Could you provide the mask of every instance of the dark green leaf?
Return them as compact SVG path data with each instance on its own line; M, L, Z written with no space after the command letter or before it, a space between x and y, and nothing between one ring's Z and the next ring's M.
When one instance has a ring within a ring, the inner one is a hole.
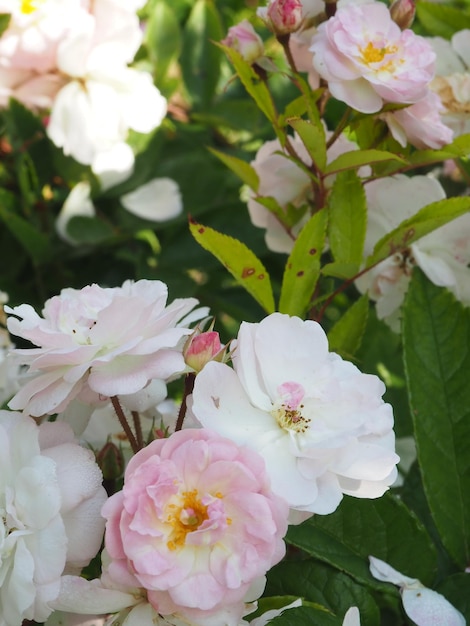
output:
M190 225L191 232L198 243L216 257L234 277L259 303L267 313L272 313L274 309L274 301L269 274L261 262L252 251L241 242L234 238L216 231L193 221Z
M22 217L14 212L14 208L12 196L3 190L0 190L0 218L11 233L22 246L27 254L36 262L39 263L46 261L51 255L51 248L48 238Z
M419 460L424 488L431 512L443 543L456 563L463 568L470 562L470 388L468 380L470 369L470 311L457 302L449 292L432 284L421 272L416 271L408 291L403 312L403 334L406 371Z
M67 234L78 243L94 245L102 242L113 237L114 233L113 229L107 224L101 220L97 218L81 216L76 216L71 218L67 225Z
M312 298L320 272L320 261L325 239L326 223L326 211L321 210L310 218L300 232L285 267L279 306L279 311L291 315L303 316L307 309Z
M460 573L449 577L440 582L436 590L447 598L458 610L462 612L468 623L470 622L470 575L467 573Z
M358 581L379 589L387 589L384 585L373 578L369 571L368 555L374 556L389 563L400 572L419 579L425 584L431 584L436 570L436 554L434 546L423 526L412 512L401 502L390 494L375 500L367 500L345 497L336 512L327 516L317 515L298 526L291 526L288 531L287 541L317 558L350 575Z
M330 614L325 611L311 607L302 606L287 610L282 615L271 620L269 623L278 626L341 626L341 620Z
M184 82L195 106L201 108L209 108L214 98L216 87L219 81L222 56L221 52L213 42L219 41L223 36L223 32L219 14L213 0L197 0L194 5L185 27L183 35L183 45L181 57L181 65Z
M9 25L11 18L11 14L1 13L0 16L0 36L5 32Z
M145 36L144 40L155 69L155 74L157 81L163 79L166 75L167 70L172 61L178 57L181 46L181 34L179 24L173 8L166 0L157 0L154 5L153 9L146 23Z

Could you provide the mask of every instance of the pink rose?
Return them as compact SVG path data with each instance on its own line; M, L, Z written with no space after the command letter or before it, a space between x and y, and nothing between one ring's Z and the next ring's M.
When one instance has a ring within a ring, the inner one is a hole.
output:
M253 584L257 584L269 568L283 557L285 548L282 540L287 528L287 504L271 492L263 461L258 454L204 429L188 429L174 433L169 439L156 440L133 457L126 470L123 490L111 497L103 508L103 516L107 519L105 545L111 559L107 572L111 582L120 587L142 587L147 590L148 600L160 615L176 614L198 623L214 613L236 607L231 624L238 625L244 609L243 600Z
M427 95L422 100L403 109L385 113L381 115L387 124L393 137L404 147L408 142L419 149L438 149L451 142L453 138L453 130L444 124L439 113L445 110L439 98L435 93L428 91Z
M401 31L399 27L392 19L386 6L379 1L365 4L349 4L340 8L333 17L320 25L313 41L311 49L314 53L313 66L327 82L332 95L357 110L366 113L374 113L380 110L385 102L415 103L426 95L428 85L434 74L435 54L430 44L423 38L416 35L410 30Z
M7 307L5 311L16 316L8 318L8 328L12 334L23 337L39 347L14 351L21 363L29 365L30 374L37 374L23 386L10 402L10 408L28 410L31 415L38 416L64 411L72 399L77 398L88 404L95 404L104 398L122 394L132 394L142 390L154 378L165 379L185 369L181 343L192 331L184 326L180 320L198 303L194 298L180 299L166 306L167 286L159 281L140 280L136 282L126 281L121 287L103 288L97 285L87 286L80 290L66 289L46 302L41 318L30 305L24 304L13 309Z
M219 333L214 331L209 331L201 333L196 330L194 335L188 341L183 352L186 364L193 370L197 372L201 371L204 366L210 361L217 357L218 354L222 355L223 346L220 341Z

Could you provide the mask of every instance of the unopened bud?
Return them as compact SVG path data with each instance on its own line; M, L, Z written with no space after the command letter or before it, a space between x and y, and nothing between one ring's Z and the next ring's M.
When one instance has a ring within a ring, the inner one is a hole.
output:
M223 349L218 332L213 331L209 331L192 335L183 351L184 358L187 365L196 372L200 372L207 363L215 358Z
M124 471L124 458L121 450L113 442L107 442L101 450L96 455L97 462L102 472L104 480L114 480L121 477Z
M239 23L229 28L226 38L221 41L221 43L231 48L236 50L240 53L244 60L251 64L255 63L258 59L264 55L264 45L262 40L249 21L245 19Z
M302 24L303 18L303 12L301 0L271 0L267 7L258 9L257 13L265 22L268 27L277 35L286 35L297 31Z
M393 21L403 30L409 28L413 23L416 11L416 8L414 0L394 0L390 7L390 13Z

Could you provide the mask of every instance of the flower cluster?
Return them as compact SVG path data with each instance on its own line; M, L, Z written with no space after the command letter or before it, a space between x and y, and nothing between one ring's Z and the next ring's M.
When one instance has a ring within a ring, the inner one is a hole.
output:
M146 134L160 124L166 112L166 102L154 85L150 74L128 68L142 42L142 34L136 12L145 3L140 0L127 3L116 0L44 0L40 1L26 0L15 2L5 0L0 3L0 11L11 15L10 23L0 39L0 72L2 87L0 94L0 106L6 106L12 96L34 110L51 111L46 131L54 143L80 162L99 168L102 161L115 158L116 151L126 150L127 158L133 160L132 151L125 143L129 129Z

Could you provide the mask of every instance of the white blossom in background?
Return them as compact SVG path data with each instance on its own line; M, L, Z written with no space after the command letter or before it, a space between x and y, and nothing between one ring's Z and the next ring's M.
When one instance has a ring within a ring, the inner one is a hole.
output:
M265 239L267 247L274 252L290 253L295 242L296 237L310 216L309 207L313 199L312 186L312 181L305 171L287 157L287 151L282 149L279 140L275 139L264 143L258 151L254 159L251 163L259 178L259 186L257 194L251 190L248 193L247 205L251 221L255 226L266 229ZM287 212L289 206L300 211L296 222L290 229L283 225L275 215L256 200L257 196L269 196L274 198L282 209ZM358 149L357 144L347 139L344 135L340 135L327 151L327 162L330 163L340 155ZM299 136L295 135L289 139L295 152L299 158L306 166L311 166L312 160ZM364 176L370 172L370 168L362 166L359 170L359 175ZM324 180L327 186L331 185L334 180L334 175L330 175ZM333 133L325 129L327 141Z
M470 304L470 271L467 266L470 261L470 214L465 214L416 241L403 250L399 250L364 274L354 282L361 293L368 293L370 298L375 301L378 319L384 319L392 329L398 331L400 322L400 308L409 284L413 267L418 266L435 285L448 288L463 304ZM396 175L368 183L365 187L368 207L368 223L364 251L364 258L370 255L376 243L385 235L393 230L404 220L410 218L426 205L445 198L445 193L438 181L428 176L415 176L411 178L404 175Z
M436 53L436 75L430 86L433 91L438 95L444 108L443 118L446 124L454 130L457 135L470 132L470 29L465 29L454 34L450 41L439 37L429 38L429 41Z
M80 571L95 555L100 548L105 523L99 512L107 497L101 484L102 476L91 452L77 445L72 432L65 424L47 423L39 427L31 418L19 413L0 411L0 507L2 523L0 529L0 604L2 608L2 623L6 626L17 626L25 619L42 622L51 614L51 604L59 595L62 574L66 568L70 571Z
M378 580L391 583L399 587L405 612L410 619L418 626L466 626L466 621L463 615L441 594L424 586L419 580L405 576L380 559L369 556L371 575Z
M186 327L192 317L197 320L205 316L207 311L202 309L188 315L198 302L193 298L177 299L167 306L168 287L160 281L141 280L136 282L126 281L121 287L105 288L95 285L85 287L81 290L65 289L45 303L42 317L37 314L31 306L26 304L6 309L9 314L8 327L12 334L22 337L39 347L14 351L21 363L29 366L29 373L36 375L25 384L9 403L10 408L27 410L31 415L39 416L64 411L74 398L86 404L98 404L108 397L139 392L154 378L166 379L185 370L183 351L184 338L193 331Z
M264 457L274 492L286 499L292 511L290 523L295 523L315 513L328 514L337 508L344 494L365 498L380 497L395 480L398 458L394 451L393 414L391 406L381 400L386 387L378 377L361 373L355 365L328 351L328 341L322 328L316 322L274 313L258 324L242 322L237 340L232 346L233 367L212 361L196 377L193 395L192 412L205 428L213 429L239 444L252 447Z

